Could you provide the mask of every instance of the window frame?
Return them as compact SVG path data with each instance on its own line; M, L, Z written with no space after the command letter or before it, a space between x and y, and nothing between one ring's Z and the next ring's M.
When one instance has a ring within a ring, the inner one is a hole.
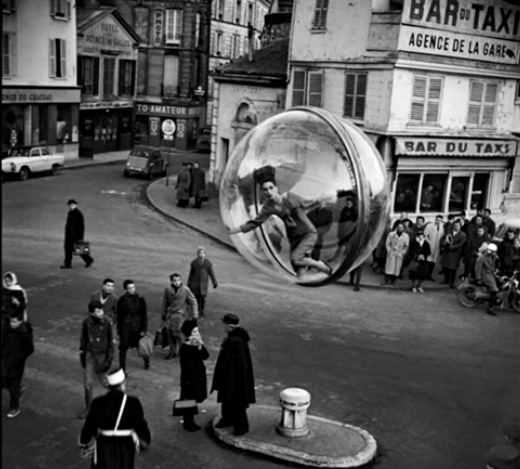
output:
M349 118L362 121L365 119L366 103L369 71L354 71L350 70L345 72L345 90L344 95L343 116ZM349 94L349 77L354 77L353 92ZM352 97L351 114L347 113L347 101L349 97ZM360 85L360 77L364 77L364 89L362 94L359 89ZM357 113L358 105L358 101L362 101L362 112L360 117Z
M236 35L233 35L232 45L231 58L234 59L239 57L240 55L240 37L238 34L234 34Z
M116 80L116 61L115 57L111 56L102 56L103 60L103 78L102 95L104 100L112 100L114 96L114 87ZM108 63L113 65L111 75L110 72L109 67L107 67Z
M88 96L99 96L99 80L100 62L99 57L92 56L78 55L78 85L82 87L82 93ZM90 63L87 71L86 65L88 62Z
M166 10L165 21L165 32L164 30L165 44L167 46L181 46L183 37L182 35L183 29L183 10L170 8ZM170 34L170 26L173 26L173 30ZM173 20L169 21L171 16L173 16Z
M195 15L194 37L194 44L195 48L199 48L202 47L202 36L201 32L202 18L202 13L198 12Z
M64 21L68 21L71 19L72 11L72 6L70 0L50 0L50 15L56 20Z
M2 77L12 77L16 76L17 70L17 64L16 33L8 31L3 31L2 50ZM8 72L6 72L5 62L7 59L8 65ZM7 43L7 51L4 49Z
M50 78L63 79L67 78L67 53L66 55L67 44L66 39L56 38L52 39L49 39L49 74ZM59 51L59 59L58 56L58 49Z
M498 98L500 90L498 81L475 79L471 79L469 84L468 105L466 119L466 126L473 128L495 128L496 113L498 101ZM483 85L481 100L479 101L472 100L473 90L474 86L479 84ZM474 107L479 107L478 112L478 122L471 122L472 117L471 112L472 105ZM492 108L492 118L490 123L483 122L485 118L484 114L488 108ZM488 95L489 87L495 87L493 103L485 100Z
M119 62L118 82L117 86L118 92L118 96L133 96L135 93L135 79L136 61L132 60L121 59Z
M444 87L444 76L439 75L417 74L413 74L412 90L411 99L409 119L409 123L413 125L431 125L435 126L439 124ZM424 91L424 96L416 96L415 94L420 79L425 80ZM440 84L437 98L431 96L432 92L432 83L436 80L438 80ZM414 105L420 105L423 106L420 119L414 117ZM428 119L430 108L437 105L436 116L435 120Z
M3 13L8 14L10 14L16 12L16 1L14 0L3 0Z
M322 107L323 103L323 88L324 74L322 70L302 69L293 69L292 90L292 106L305 105L318 107ZM296 80L296 74L303 74L303 88L295 88ZM319 78L319 92L311 90L314 84L313 78ZM295 103L295 93L302 93L302 102ZM315 96L319 96L319 103L314 102Z
M314 13L312 23L312 31L325 31L327 28L328 4L328 0L316 0L314 9Z

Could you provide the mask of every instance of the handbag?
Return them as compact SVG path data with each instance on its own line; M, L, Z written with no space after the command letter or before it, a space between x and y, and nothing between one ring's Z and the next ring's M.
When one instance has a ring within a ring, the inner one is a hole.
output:
M90 255L91 251L90 250L90 242L81 240L74 243L73 255L77 256L86 255Z
M173 405L172 414L173 416L198 415L198 407L196 402L194 399L190 400L181 400L179 399L174 401Z
M209 192L205 189L200 189L198 192L198 198L202 199L200 200L203 201L209 201Z
M409 265L409 271L412 272L417 272L417 271L419 267L419 261L415 260L412 260Z
M150 334L146 333L139 341L137 351L139 357L144 358L149 358L153 355L154 343L153 339Z

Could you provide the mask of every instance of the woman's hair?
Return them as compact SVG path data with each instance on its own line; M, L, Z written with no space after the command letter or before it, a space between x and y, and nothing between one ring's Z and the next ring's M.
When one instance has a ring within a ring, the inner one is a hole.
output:
M253 174L253 178L256 183L261 186L267 182L271 182L277 186L275 177L276 171L273 166L268 165L255 170L254 170Z

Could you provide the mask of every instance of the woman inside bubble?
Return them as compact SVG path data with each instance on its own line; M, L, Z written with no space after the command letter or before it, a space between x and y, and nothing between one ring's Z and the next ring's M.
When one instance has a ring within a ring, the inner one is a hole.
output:
M280 194L275 177L276 171L273 166L266 166L253 171L253 179L260 187L262 193L266 200L258 216L237 227L229 228L229 234L246 233L259 227L273 215L278 216L283 222L285 226L288 240L290 244L290 257L291 263L298 276L302 275L307 268L314 268L328 275L332 274L332 268L324 261L311 258L310 254L316 244L318 236L317 230L307 216L306 211L309 205L325 201L319 200L307 204L302 198L291 192Z

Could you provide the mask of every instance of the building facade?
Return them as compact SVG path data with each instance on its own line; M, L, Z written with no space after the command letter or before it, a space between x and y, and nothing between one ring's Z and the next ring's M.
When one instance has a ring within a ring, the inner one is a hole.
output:
M520 7L513 2L494 0L462 0L443 2L433 0L375 1L353 0L347 6L339 0L304 0L294 5L290 54L290 82L287 94L287 106L308 105L321 107L352 120L371 137L385 161L392 189L392 212L394 216L404 211L411 217L422 215L431 220L437 213L458 213L463 209L473 213L478 207L489 207L497 219L520 215L520 171L518 167L520 115Z
M81 88L81 98L79 122L80 140L80 155L87 156L102 152L131 149L133 143L132 138L133 112L136 89L138 47L139 38L128 24L113 7L92 9L80 8L77 13L77 46L78 84Z
M2 96L2 148L29 145L46 144L52 152L63 154L66 159L78 158L79 141L79 117L80 89L77 85L76 76L76 11L71 1L63 0L44 0L35 2L30 0L5 0L3 4L3 33Z

